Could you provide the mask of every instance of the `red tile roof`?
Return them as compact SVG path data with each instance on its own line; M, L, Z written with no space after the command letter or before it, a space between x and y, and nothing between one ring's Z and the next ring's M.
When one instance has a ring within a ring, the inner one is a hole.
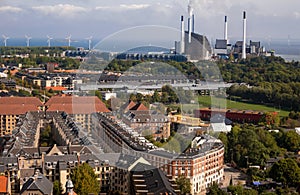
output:
M136 104L134 101L130 100L130 101L126 103L126 104L122 106L125 112L132 109Z
M37 111L39 110L39 106L43 106L42 102L37 98L35 97L0 97L0 115L20 115L30 111Z
M25 114L30 111L39 111L39 108L37 106L30 104L24 104L20 105L0 105L0 115L20 115Z
M47 111L64 111L69 114L90 114L96 112L110 112L110 111L106 106L98 97L94 96L53 96L46 104L48 107Z
M52 89L54 91L62 91L67 90L67 88L59 86L55 86L57 87L47 87L44 89L48 90Z
M7 190L8 182L8 178L5 176L0 176L0 193L7 193L8 191L7 192L8 188Z
M137 104L129 109L132 111L149 111L149 110L144 104L140 103Z
M42 102L37 98L35 97L0 97L0 105L3 104L7 105L9 104L18 105L27 104L31 104L37 106L43 106Z
M105 105L96 104L98 105L90 104L51 104L47 110L48 111L63 111L67 113L68 114L89 114L97 112L110 112Z
M53 96L47 101L45 105L48 106L52 104L87 104L101 104L105 105L98 97L94 96Z

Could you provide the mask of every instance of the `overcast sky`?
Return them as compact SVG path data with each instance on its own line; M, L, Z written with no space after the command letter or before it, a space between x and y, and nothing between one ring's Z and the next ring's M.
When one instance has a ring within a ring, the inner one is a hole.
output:
M158 25L167 26L180 29L180 15L187 17L187 10L188 0L78 0L0 0L0 34L4 34L11 37L23 37L27 34L33 37L38 37L42 38L48 35L55 37L63 38L70 34L74 37L83 38L90 36L96 37L100 39L120 30L136 26L145 25ZM242 37L242 14L243 10L247 10L248 20L248 35L250 38L273 39L279 38L286 39L289 35L291 39L300 39L300 0L288 0L284 1L280 0L194 0L192 3L195 11L196 21L195 31L206 35L211 38L222 38L223 34L223 27L224 15L228 15L229 23L229 37L236 39Z

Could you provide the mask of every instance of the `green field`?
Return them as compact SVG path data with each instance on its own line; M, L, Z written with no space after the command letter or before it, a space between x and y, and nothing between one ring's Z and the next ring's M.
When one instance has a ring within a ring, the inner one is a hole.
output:
M224 99L208 96L199 96L199 107L211 107L211 101L213 98L213 103L214 107L218 107L223 108L225 104L226 108L242 110L264 111L275 111L279 113L279 116L287 116L289 115L289 111L284 110L280 110L280 109L268 106L258 104L254 104L241 102L234 101L226 99Z

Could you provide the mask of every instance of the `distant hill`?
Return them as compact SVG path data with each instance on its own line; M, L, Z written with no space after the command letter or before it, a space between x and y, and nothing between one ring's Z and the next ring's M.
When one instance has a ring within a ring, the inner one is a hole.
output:
M159 53L157 52L164 53L169 53L169 49L161 47L153 46L140 46L142 47L137 47L129 50L126 52L124 53L133 53L146 54L150 52L152 52Z

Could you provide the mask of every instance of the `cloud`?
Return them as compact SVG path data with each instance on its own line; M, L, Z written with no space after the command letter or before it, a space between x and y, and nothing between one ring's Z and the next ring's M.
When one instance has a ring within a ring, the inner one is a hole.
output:
M294 14L295 18L299 19L300 17L300 13L298 12L294 12Z
M121 4L118 6L98 6L94 9L99 10L117 11L121 11L134 10L139 10L148 8L151 6L148 4Z
M150 5L148 4L132 4L128 5L122 4L119 6L124 9L128 9L132 10L143 9L150 7Z
M43 14L47 15L51 15L67 17L69 18L88 11L86 8L78 6L67 4L58 4L56 5L52 5L38 6L32 7L32 9L42 13Z
M20 12L23 10L21 8L10 6L1 6L0 8L0 12L14 12L15 13Z

